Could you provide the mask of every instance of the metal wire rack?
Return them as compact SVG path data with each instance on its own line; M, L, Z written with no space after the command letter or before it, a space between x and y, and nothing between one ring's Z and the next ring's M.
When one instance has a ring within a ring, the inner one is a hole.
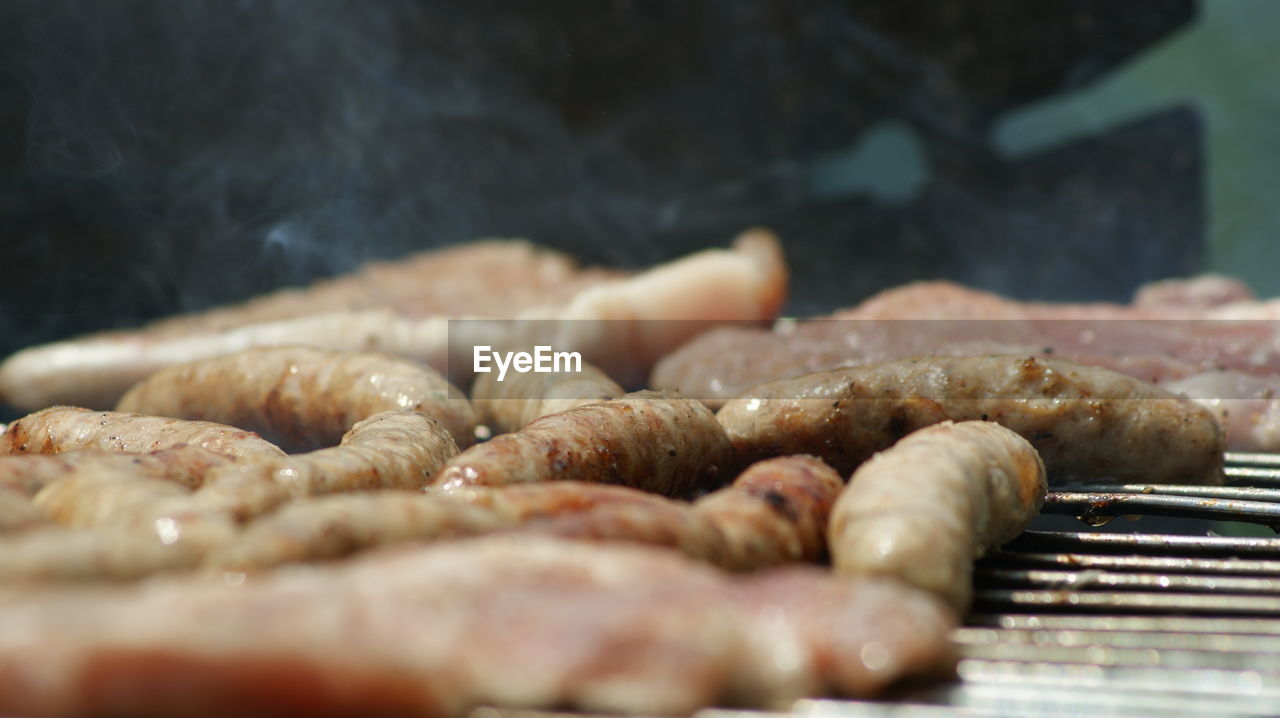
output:
M803 700L784 714L707 709L696 718L764 718L768 716L927 718L949 716L1280 716L1280 537L1214 535L1224 521L1280 528L1280 454L1228 453L1226 486L1146 485L1076 485L1051 493L1043 512L1076 517L1098 526L1118 516L1171 517L1182 523L1172 532L1029 531L975 567L975 608L953 636L962 654L954 682L906 689L880 701ZM547 718L553 714L485 709L472 718Z

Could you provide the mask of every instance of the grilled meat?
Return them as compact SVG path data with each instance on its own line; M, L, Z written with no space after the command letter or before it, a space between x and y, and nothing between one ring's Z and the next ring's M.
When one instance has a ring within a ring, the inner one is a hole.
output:
M959 612L966 611L972 598L972 560L1019 535L1043 505L1047 489L1045 466L1031 444L1017 434L992 422L947 422L918 430L869 460L856 471L832 511L829 530L829 547L836 572L845 576L879 575L896 578L944 598Z
M718 414L741 460L755 460L777 455L813 452L843 473L851 471L877 451L882 450L913 431L942 421L988 419L1018 432L1036 446L1053 478L1083 477L1159 483L1221 483L1224 445L1222 431L1206 409L1135 379L1102 369L1055 360L1012 356L983 357L931 357L823 372L764 384L725 405Z
M672 497L686 497L723 483L733 450L713 414L695 400L658 392L639 392L540 418L517 432L501 435L467 450L447 463L435 476L432 484L445 490L476 486L559 480L572 480L626 485Z
M368 353L348 353L296 346L292 347L262 347L163 369L128 390L116 408L120 411L219 422L258 432L293 451L336 445L356 422L382 412L402 410L417 411L442 423L460 447L474 443L476 412L461 394L434 370L403 359Z
M574 274L563 258L516 244L515 249L481 245L470 258L465 247L450 250L449 261L435 266L429 255L402 280L386 280L377 272L320 292L324 299L308 303L306 294L288 295L192 318L179 317L133 331L110 332L24 349L0 363L0 398L12 405L33 409L57 403L111 407L129 387L162 368L260 346L308 345L337 350L384 352L447 369L450 340L449 318L556 320L552 344L562 351L578 351L624 382L641 382L657 359L715 323L730 320L765 320L774 317L785 295L787 273L776 238L761 229L744 234L730 250L706 250L627 278L613 273ZM490 340L526 346L531 323L515 322L510 335ZM476 258L488 252L515 259L491 266ZM384 295L383 284L394 288Z
M891 582L837 580L820 571L790 570L736 581L665 551L636 547L587 545L525 535L466 540L445 546L396 550L337 566L298 568L231 586L220 577L161 581L93 592L8 593L0 597L0 711L28 715L353 715L460 716L479 704L646 714L687 714L718 701L762 705L808 693L872 696L900 676L945 670L955 661L945 637L955 618L928 595Z

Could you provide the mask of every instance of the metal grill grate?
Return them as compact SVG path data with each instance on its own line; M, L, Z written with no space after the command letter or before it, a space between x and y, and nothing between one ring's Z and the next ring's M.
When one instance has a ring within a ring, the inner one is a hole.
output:
M796 707L798 713L851 715L1091 715L1270 716L1280 714L1280 537L1211 535L1219 520L1280 527L1280 454L1228 454L1228 486L1084 485L1051 493L1044 512L1074 516L1098 525L1116 516L1174 517L1187 522L1178 533L1029 531L998 554L979 562L975 575L977 592L974 612L954 636L963 653L957 682L904 693L896 702L806 701Z
M1077 486L1050 494L1045 513L1075 516L1099 525L1116 516L1178 517L1178 533L1030 531L977 565L975 610L953 636L962 653L956 682L905 690L885 701L804 700L786 714L717 710L702 711L698 718L762 718L766 716L891 716L897 718L948 716L1280 716L1280 537L1211 535L1220 520L1280 527L1280 455L1230 453L1225 487L1141 485ZM552 714L485 709L472 718L546 718Z

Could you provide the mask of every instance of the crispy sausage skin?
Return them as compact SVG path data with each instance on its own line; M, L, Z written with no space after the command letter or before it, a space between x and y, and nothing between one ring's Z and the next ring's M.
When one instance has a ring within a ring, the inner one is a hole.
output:
M694 502L694 511L717 527L725 537L729 553L720 565L735 570L748 570L791 562L819 560L826 554L826 529L830 510L845 485L840 476L821 460L810 456L788 456L761 461L749 467L730 486L708 494Z
M518 430L538 418L592 403L617 398L626 391L597 367L583 363L581 372L515 373L507 375L500 383L495 372L479 373L471 389L472 400L483 421L496 433L505 433Z
M294 451L335 445L354 423L384 411L413 410L434 418L446 427L458 445L469 446L474 440L476 413L464 396L435 370L407 360L371 353L341 352L295 345L291 347L261 347L163 369L132 387L116 406L120 411L212 421L255 431Z
M1049 359L996 355L980 357L929 357L815 373L763 384L732 400L717 413L742 461L795 453L814 453L845 474L874 454L917 429L946 420L989 420L1010 428L1028 439L1042 456L1052 478L1086 477L1161 483L1221 483L1225 438L1213 416L1200 406L1138 380L1108 370Z
M502 435L468 450L447 463L433 479L434 486L445 491L470 486L558 480L573 480L626 485L674 497L690 496L723 483L733 450L713 414L700 403L675 394L643 391L629 394L619 398L540 418L519 431Z
M831 513L828 542L836 572L846 576L881 575L894 577L944 598L961 613L967 609L972 597L972 560L1020 534L1042 506L1047 490L1045 467L1032 445L1014 432L990 422L946 422L914 432L861 466L854 474Z

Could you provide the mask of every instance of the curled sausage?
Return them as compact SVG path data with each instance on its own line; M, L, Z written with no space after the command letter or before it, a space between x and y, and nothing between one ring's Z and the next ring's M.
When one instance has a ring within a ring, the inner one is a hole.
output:
M979 357L929 357L822 372L762 384L726 404L717 414L743 461L776 455L815 453L843 474L914 430L946 420L990 420L1016 431L1036 446L1053 478L1084 477L1160 483L1220 483L1223 476L1224 435L1211 414L1197 404L1135 379L1108 370L1055 360L1000 355Z
M980 422L947 422L915 432L861 466L835 504L830 517L829 544L835 571L847 576L885 575L894 577L943 597L961 613L968 608L972 594L972 560L1018 535L1038 512L1047 490L1044 464L1031 444L1017 434L994 423Z
M386 488L421 488L446 461L459 453L451 435L439 422L415 411L391 411L378 414L356 423L337 446L272 460L235 464L213 473L195 495L200 504L243 520L272 509L291 498L318 494Z
M384 411L416 410L441 422L461 447L473 443L477 415L467 400L435 370L404 359L369 353L340 352L308 347L285 347L261 347L163 369L131 388L121 399L117 407L120 411L212 421L255 431L293 450L306 450L335 445L355 423Z

